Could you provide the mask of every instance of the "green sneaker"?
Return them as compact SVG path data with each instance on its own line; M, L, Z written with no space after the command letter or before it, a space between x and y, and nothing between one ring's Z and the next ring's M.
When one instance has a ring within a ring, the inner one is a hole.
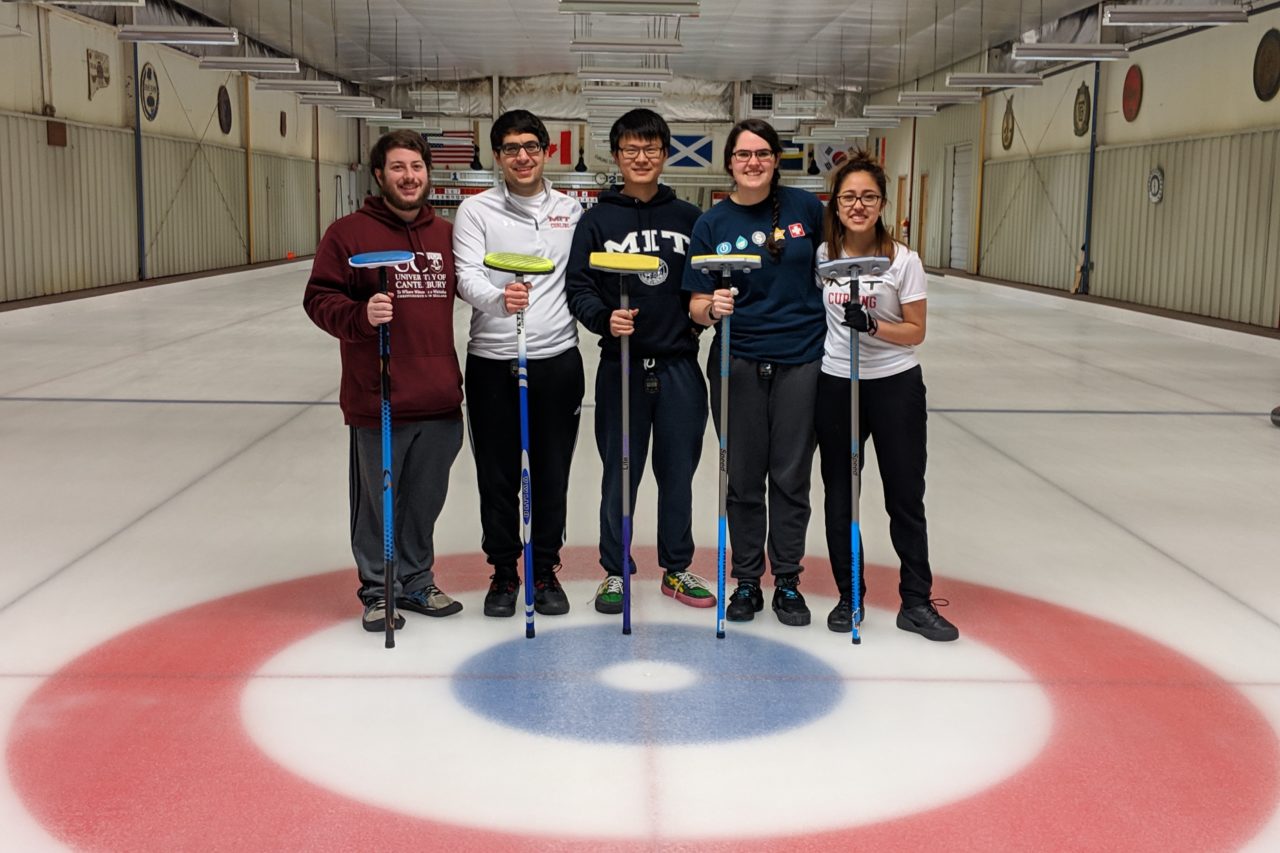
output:
M595 595L594 606L598 612L608 614L618 614L622 612L623 581L621 576L610 575L600 584Z
M716 602L715 596L708 587L706 580L688 571L672 572L667 571L663 575L661 587L663 594L674 598L679 602L693 607L702 608L714 606Z

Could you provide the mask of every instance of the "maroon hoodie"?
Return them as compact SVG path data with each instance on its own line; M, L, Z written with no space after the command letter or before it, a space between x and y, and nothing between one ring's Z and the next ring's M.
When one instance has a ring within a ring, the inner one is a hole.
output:
M436 217L431 205L424 206L412 223L403 222L380 197L369 197L361 209L332 223L318 247L303 301L304 309L317 326L339 339L342 369L339 403L347 425L374 428L380 427L380 373L378 331L367 319L366 304L379 287L377 269L353 269L347 264L350 256L366 252L404 250L414 252L414 262L388 269L388 291L393 294L394 318L390 324L391 409L394 423L461 417L462 378L454 346L453 309L456 286L451 224Z

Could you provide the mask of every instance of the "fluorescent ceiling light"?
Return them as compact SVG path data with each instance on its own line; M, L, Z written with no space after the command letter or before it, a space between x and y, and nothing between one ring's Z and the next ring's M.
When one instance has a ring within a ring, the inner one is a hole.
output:
M612 96L618 94L637 94L655 96L660 95L663 90L662 83L641 83L643 84L613 85L602 85L580 84L580 92L585 95L605 95Z
M425 120L419 119L402 118L398 120L385 120L376 122L377 126L390 130L406 129L418 131L424 134L440 135L443 132L441 128L428 125Z
M805 113L798 112L782 114L778 113L771 113L769 117L774 120L787 120L804 121L818 119L816 112L810 111Z
M937 110L935 106L921 105L917 106L903 105L866 105L863 109L863 115L867 118L877 118L894 117L898 118L925 117L936 114Z
M237 71L252 73L270 73L295 74L300 72L299 60L295 58L275 57L244 57L222 56L207 56L201 58L198 66L202 69Z
M363 108L373 108L375 104L374 98L370 96L320 95L302 95L299 100L303 105L311 105L332 107Z
M594 98L588 98L587 105L588 111L593 111L598 107L624 107L630 109L641 107L653 106L657 103L657 99L652 97L642 98Z
M900 127L901 119L885 117L876 119L836 119L833 123L836 128L860 130L895 128Z
M348 118L380 119L387 120L400 120L404 118L400 109L360 108L338 108L334 110L339 117Z
M559 12L567 14L592 13L626 15L657 15L697 17L699 13L699 0L559 0Z
M334 80L268 80L255 82L255 89L262 91L277 91L316 95L342 95L341 82Z
M797 135L792 137L790 141L794 143L807 144L838 143L866 139L866 134L861 134L855 133L847 136L837 137L831 136Z
M200 45L237 45L239 41L239 33L235 28L225 27L185 26L157 26L127 25L121 27L117 32L118 41Z
M1111 61L1125 59L1130 54L1124 45L1116 44L1070 43L1063 44L1043 43L1031 44L1023 43L1012 46L1011 57L1016 60L1065 61Z
M458 102L461 94L456 90L410 90L409 95L415 99L448 102L446 101Z
M900 104L909 105L932 105L937 106L980 102L983 96L981 92L970 90L962 90L958 91L907 91L899 93L898 100Z
M1248 13L1242 6L1221 4L1217 5L1178 6L1174 5L1110 5L1105 8L1102 22L1104 26L1140 26L1145 25L1184 26L1212 26L1248 22Z
M671 69L659 68L639 68L629 69L594 67L583 67L578 70L577 75L580 79L633 82L648 81L669 81L673 75Z
M775 96L773 102L775 109L793 111L816 110L825 105L825 101L821 99L791 99Z
M45 0L49 5L62 6L72 5L91 6L99 6L140 7L145 6L146 0Z
M624 53L669 54L682 53L683 44L677 39L654 39L630 40L622 39L574 39L569 46L570 52L585 53Z
M1038 74L1030 73L986 72L982 73L957 73L947 74L946 85L953 87L1018 88L1042 86L1043 78Z

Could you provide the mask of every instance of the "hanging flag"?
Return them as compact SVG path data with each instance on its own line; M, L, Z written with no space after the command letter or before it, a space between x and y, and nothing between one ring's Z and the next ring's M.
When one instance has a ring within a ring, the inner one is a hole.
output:
M672 134L671 139L671 153L665 166L673 168L707 168L713 166L713 141L711 135L692 135Z
M433 167L460 166L468 167L472 163L475 136L471 130L445 130L440 136L426 136L431 151Z
M784 171L801 172L805 168L804 149L803 143L795 143L785 139L782 143L783 151L779 160L779 169Z
M566 166L572 164L573 144L572 139L573 135L571 130L560 130L558 142L554 134L550 135L551 141L548 148L547 157L548 162L554 162Z

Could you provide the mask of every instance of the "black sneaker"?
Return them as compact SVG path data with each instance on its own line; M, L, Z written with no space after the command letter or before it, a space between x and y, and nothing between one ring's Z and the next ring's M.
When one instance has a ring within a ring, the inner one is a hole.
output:
M727 605L725 614L727 621L744 622L753 620L755 613L763 610L763 598L761 590L757 583L749 581L740 581L731 595Z
M932 641L954 641L959 637L958 629L946 619L939 614L934 605L948 606L949 602L943 598L908 607L901 607L897 617L897 628L919 634Z
M498 617L509 617L514 615L516 602L520 586L520 581L514 568L496 570L491 577L491 584L484 600L483 612L485 616Z
M839 633L851 633L852 629L852 603L850 595L841 595L837 604L831 611L827 618L827 626L831 631ZM859 625L863 622L865 615L865 609L859 607Z
M383 632L386 628L386 601L382 597L366 603L362 618L362 625L365 630L371 632ZM404 627L405 623L404 617L397 611L395 618L395 629L398 630Z
M772 608L782 624L792 626L804 626L810 624L811 613L798 589L799 576L795 574L776 576L774 593L772 599Z
M562 615L568 613L570 608L568 598L555 574L561 566L557 565L536 578L534 584L534 593L535 611L540 614L547 615Z

